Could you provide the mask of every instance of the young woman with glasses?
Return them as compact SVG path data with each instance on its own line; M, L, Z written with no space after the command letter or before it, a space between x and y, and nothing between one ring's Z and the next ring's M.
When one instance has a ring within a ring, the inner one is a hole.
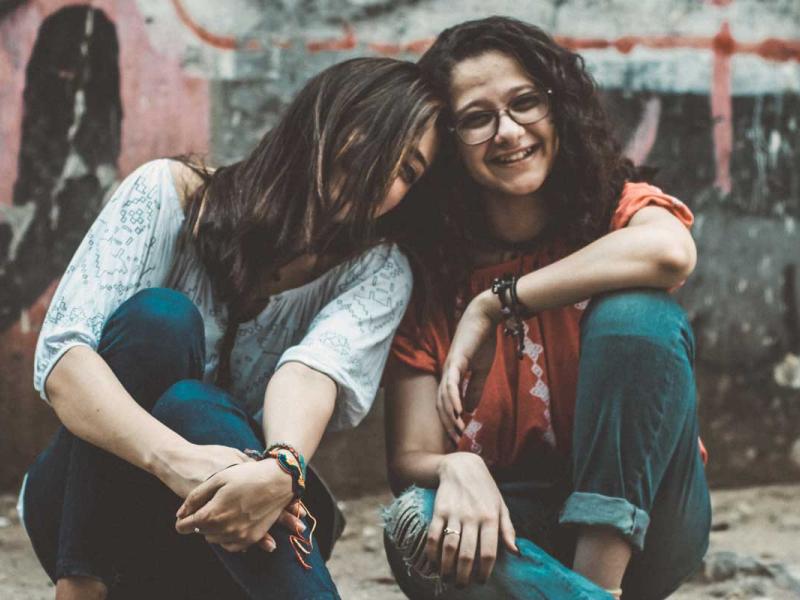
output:
M695 342L686 316L666 291L681 284L695 267L695 247L688 230L693 216L683 203L644 182L614 141L593 84L579 56L562 47L539 28L513 19L496 17L460 24L442 33L418 64L449 104L449 124L435 199L441 205L441 243L424 247L439 290L438 301L410 309L394 343L387 386L388 462L394 491L403 493L386 512L387 554L398 581L410 597L594 599L616 597L643 600L665 597L698 567L708 544L710 505L698 438L692 365Z
M310 80L291 102L278 124L243 161L213 170L166 158L145 164L123 181L82 242L59 285L45 319L37 346L34 383L64 425L28 472L21 496L22 518L41 563L55 584L57 598L339 598L324 562L338 533L335 502L305 463L314 453L325 430L353 428L368 411L374 398L392 338L411 294L411 265L395 242L413 218L414 206L396 208L433 160L437 139L434 123L441 108L414 64L389 59L365 58L334 65Z

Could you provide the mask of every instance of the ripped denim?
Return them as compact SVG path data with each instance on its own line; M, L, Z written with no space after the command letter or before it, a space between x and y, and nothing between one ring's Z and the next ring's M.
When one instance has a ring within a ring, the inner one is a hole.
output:
M623 600L659 600L667 597L699 567L708 545L711 516L710 498L698 445L698 428L693 370L694 338L684 312L667 293L649 290L628 290L595 298L587 309L581 324L581 351L570 466L565 469L564 490L551 491L555 483L528 481L498 485L511 514L522 556L518 557L499 548L496 566L488 583L458 590L440 578L424 556L425 535L433 510L435 490L409 489L385 511L385 539L388 560L402 590L411 598L544 598L551 599L610 598L609 594L570 569L576 536L583 526L611 527L627 540L634 551L622 582Z
M517 556L500 548L492 575L486 585L474 584L460 590L453 583L444 581L439 575L437 566L429 561L425 553L426 533L433 511L435 496L434 490L412 487L399 497L384 511L385 545L388 559L400 587L409 598L424 600L436 598L446 600L452 598L471 600L510 599L543 600L551 599L598 600L612 599L610 595L589 580L569 569L529 539L518 537L516 541L522 556Z

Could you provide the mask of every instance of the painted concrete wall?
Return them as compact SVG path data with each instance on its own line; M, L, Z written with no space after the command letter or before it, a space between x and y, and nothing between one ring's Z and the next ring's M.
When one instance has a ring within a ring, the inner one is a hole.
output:
M467 19L502 13L537 23L554 33L562 43L581 52L604 91L604 99L630 157L660 168L658 184L687 202L697 214L698 269L678 295L692 318L698 341L697 365L704 436L711 452L710 477L721 484L800 478L800 241L796 223L800 213L800 7L795 0L678 0L667 2L619 0L487 1L405 0L229 0L223 4L198 0L94 0L90 8L59 0L0 0L0 457L0 488L13 486L56 423L31 388L32 355L38 329L57 280L82 235L116 181L149 158L192 151L209 153L216 162L232 161L249 151L307 77L328 65L351 56L380 54L416 59L440 29ZM383 478L380 406L355 435L326 440L329 457L349 447L368 448L375 458L355 471L321 460L336 484L348 492L374 485Z

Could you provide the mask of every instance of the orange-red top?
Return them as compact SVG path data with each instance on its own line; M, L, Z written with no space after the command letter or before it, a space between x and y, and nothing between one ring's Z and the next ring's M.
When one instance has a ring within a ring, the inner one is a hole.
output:
M456 449L480 454L489 466L502 468L520 464L520 459L556 452L566 457L570 452L576 394L579 350L579 323L588 301L543 311L525 322L524 357L517 360L515 340L502 334L502 328L498 328L495 361L480 401L472 412L464 414L465 430ZM392 354L403 363L415 369L439 376L450 345L452 335L444 312L438 312L419 328L410 309L399 329L392 347ZM655 187L644 183L627 183L612 220L612 230L625 227L636 212L645 206L654 205L666 208L688 227L693 223L693 215L686 205ZM510 261L473 270L469 283L470 298L491 286L493 279L508 273L525 274L545 266L563 257L567 251L557 241Z

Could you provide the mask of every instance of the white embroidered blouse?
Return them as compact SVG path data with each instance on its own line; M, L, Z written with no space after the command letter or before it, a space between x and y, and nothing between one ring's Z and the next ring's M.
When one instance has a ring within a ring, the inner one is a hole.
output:
M258 417L268 380L278 367L289 361L298 361L331 377L338 385L337 401L328 429L338 430L356 426L367 413L375 397L391 341L409 301L413 279L408 261L395 245L383 244L331 269L306 284L272 296L266 308L251 321L241 324L231 356L232 396L250 414ZM33 385L46 401L45 381L55 364L68 349L81 344L96 350L105 321L127 299L141 289L164 286L172 264L176 241L184 216L167 159L147 162L123 181L84 238L60 282L43 323L36 350ZM207 352L204 380L212 381L218 363L217 344L225 329L226 309L214 301L208 277L198 259L178 288L194 302L203 317Z

